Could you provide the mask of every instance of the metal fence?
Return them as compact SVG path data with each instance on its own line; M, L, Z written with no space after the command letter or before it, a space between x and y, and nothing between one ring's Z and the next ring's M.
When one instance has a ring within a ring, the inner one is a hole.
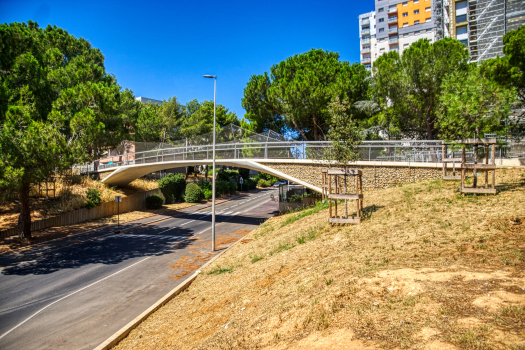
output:
M216 145L216 159L324 159L325 152L330 152L332 143L328 141L274 141L270 142L247 142L221 143ZM365 141L359 146L360 159L366 161L409 162L437 163L442 161L442 142L438 140L431 141L425 140L398 140L394 141ZM76 166L78 170L83 173L129 165L145 164L161 162L192 160L212 160L212 145L199 145L162 148L139 152L116 154L98 160L94 163ZM525 157L525 143L507 143L496 148L495 158ZM445 157L460 157L460 150L450 147ZM473 148L466 148L467 162L473 161ZM485 157L480 152L479 157Z

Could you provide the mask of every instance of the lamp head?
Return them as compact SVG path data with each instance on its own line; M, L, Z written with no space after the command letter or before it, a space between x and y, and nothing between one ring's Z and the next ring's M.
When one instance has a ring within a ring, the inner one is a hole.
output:
M216 76L212 75L205 75L202 77L209 78L216 78Z

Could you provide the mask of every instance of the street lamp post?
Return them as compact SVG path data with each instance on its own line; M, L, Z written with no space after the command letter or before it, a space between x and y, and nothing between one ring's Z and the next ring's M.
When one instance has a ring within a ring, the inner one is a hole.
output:
M214 78L214 109L213 132L212 161L212 252L215 251L215 191L216 187L215 170L216 162L215 164L215 159L216 129L216 84L217 76L211 75L204 75L205 78Z

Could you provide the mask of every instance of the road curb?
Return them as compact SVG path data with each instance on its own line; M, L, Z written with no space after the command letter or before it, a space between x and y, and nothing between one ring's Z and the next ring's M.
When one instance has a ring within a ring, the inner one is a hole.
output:
M214 257L209 261L203 265L194 273L179 285L172 290L150 307L118 331L93 350L107 350L111 349L115 346L122 340L134 329L155 312L176 296L187 289L198 276L204 268L208 266L229 250L241 242L243 238L239 238L239 240Z

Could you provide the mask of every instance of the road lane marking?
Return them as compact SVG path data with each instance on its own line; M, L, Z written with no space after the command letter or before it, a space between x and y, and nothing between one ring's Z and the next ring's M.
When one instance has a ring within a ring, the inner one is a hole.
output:
M40 313L51 306L65 299L86 289L101 282L122 272L146 260L151 257L147 257L133 264L114 273L88 285L57 300L49 304L32 315L5 333L0 335L0 339L4 338L7 335Z

